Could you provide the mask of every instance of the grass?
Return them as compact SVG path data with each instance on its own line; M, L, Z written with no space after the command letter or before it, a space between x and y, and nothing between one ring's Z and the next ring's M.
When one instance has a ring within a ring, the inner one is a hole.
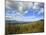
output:
M5 28L7 29L5 29L7 34L15 34L26 33L35 33L40 32L44 32L44 21L35 21L37 22L34 22L30 23L32 22L21 24L16 24L18 23L14 24L16 23L12 24L14 23L10 24L12 23L6 24Z

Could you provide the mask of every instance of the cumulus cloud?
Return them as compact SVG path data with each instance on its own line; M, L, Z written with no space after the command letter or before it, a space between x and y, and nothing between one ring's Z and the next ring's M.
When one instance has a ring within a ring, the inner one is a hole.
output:
M5 19L10 20L8 19L13 20L13 19L17 21L29 22L37 21L41 19L43 19L43 17L37 18L33 17L35 16L29 17L25 18L27 17L19 17L7 16L7 18Z
M30 2L26 1L23 1L19 2L21 1L11 0L6 0L6 9L9 10L8 9L12 11L10 11L9 12L11 12L12 15L9 14L8 12L7 10L6 13L8 13L6 15L6 21L7 20L11 20L24 21L36 21L42 19L43 19L43 17L39 18L38 16L36 19L36 17L32 15L32 16L29 17L27 16L28 17L22 16L28 13L29 11L27 10L32 10L30 9L35 10L31 12L35 12L33 14L36 12L37 12L37 14L43 13L44 12L43 5L44 4L36 2L32 2L28 1ZM8 14L11 15L9 16L7 15Z
M10 8L8 7L12 8L12 7L16 9L17 10L22 10L23 8L23 11L28 9L29 8L33 6L33 3L29 2L22 2L18 1L20 2L15 1L17 2L13 1L9 0L11 1L6 1L6 9L7 7Z
M41 9L38 13L38 14L43 13L44 13L44 9L42 7Z

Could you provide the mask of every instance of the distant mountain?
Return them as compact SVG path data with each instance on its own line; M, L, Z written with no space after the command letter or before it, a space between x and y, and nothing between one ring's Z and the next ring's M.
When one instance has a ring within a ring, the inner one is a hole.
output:
M19 21L13 20L7 20L4 22L9 23L25 23L23 21Z
M44 21L44 19L39 20L42 21Z
M25 22L21 21L11 20L5 20L6 23L33 23L31 22ZM37 20L40 21L45 21L43 19L41 20ZM35 21L34 20L34 22L35 22Z

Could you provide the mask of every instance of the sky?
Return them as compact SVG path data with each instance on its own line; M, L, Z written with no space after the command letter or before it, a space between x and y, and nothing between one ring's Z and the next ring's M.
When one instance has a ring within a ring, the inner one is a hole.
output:
M21 21L28 22L37 21L45 18L43 18L44 16L44 3L40 2L36 2L26 1L22 1L10 0L6 0L5 13L6 20L12 20Z

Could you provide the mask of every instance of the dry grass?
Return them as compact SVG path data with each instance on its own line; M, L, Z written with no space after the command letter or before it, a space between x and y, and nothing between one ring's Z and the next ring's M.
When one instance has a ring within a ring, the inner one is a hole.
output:
M6 33L9 34L13 34L24 33L33 33L40 32L44 32L44 22L42 21L36 21L38 22L34 22L25 24L10 24L9 26L9 24L5 26L6 28Z

